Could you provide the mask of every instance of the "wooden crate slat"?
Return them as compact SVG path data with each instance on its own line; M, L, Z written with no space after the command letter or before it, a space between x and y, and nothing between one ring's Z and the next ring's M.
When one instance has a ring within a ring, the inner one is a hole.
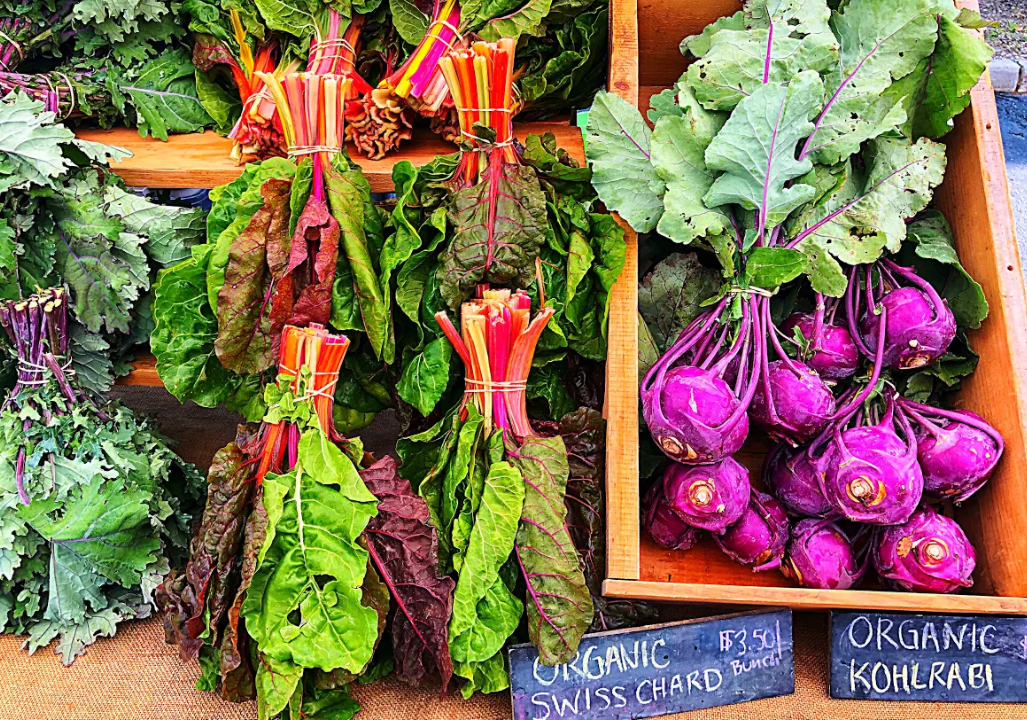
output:
M603 594L608 597L712 605L786 606L796 610L867 609L886 611L967 614L1027 615L1027 602L1026 598L959 594L951 595L886 591L848 590L815 590L793 587L758 587L637 581L609 579L603 584Z
M639 550L640 530L638 521L639 487L637 368L638 346L637 300L638 250L636 233L618 219L625 231L626 264L610 294L609 342L606 371L606 394L604 409L608 421L606 483L607 577L634 579L639 578ZM630 103L638 105L637 0L612 0L610 19L610 52L609 89Z
M210 131L199 133L171 136L167 142L140 137L134 129L115 128L110 130L84 129L77 131L78 137L127 149L133 153L132 157L112 164L112 168L130 186L160 188L210 188L230 182L241 175L243 168L230 158L231 141ZM401 146L400 150L379 161L367 160L351 150L351 156L363 169L374 192L393 192L394 188L391 177L392 170L399 161L408 160L416 166L424 165L438 155L454 153L457 148L426 128L416 128L413 139ZM567 150L579 162L585 162L580 129L571 125L565 120L514 124L515 136L522 139L533 133L554 132L559 145Z

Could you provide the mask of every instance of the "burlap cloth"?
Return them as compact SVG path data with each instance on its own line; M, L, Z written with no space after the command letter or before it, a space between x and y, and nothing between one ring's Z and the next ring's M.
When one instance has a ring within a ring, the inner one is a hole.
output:
M0 635L0 720L249 720L256 717L256 704L234 705L193 687L199 672L195 663L182 664L175 649L165 644L159 621L153 620L124 624L114 639L100 640L69 668L63 668L56 657L44 649L30 657L20 650L21 638ZM797 614L794 619L796 690L795 695L672 716L684 720L949 720L988 720L1027 719L1027 705L902 703L830 700L827 696L827 616L823 614ZM455 692L441 700L437 692L412 689L395 680L384 680L369 686L356 686L353 694L363 707L361 720L502 720L512 717L508 693L464 701ZM231 440L234 419L225 412L196 410L187 412L160 392L132 390L120 392L127 403L156 417L168 435L179 440L179 453L205 467L216 449ZM379 452L388 447L389 428L381 424L365 434L365 443Z

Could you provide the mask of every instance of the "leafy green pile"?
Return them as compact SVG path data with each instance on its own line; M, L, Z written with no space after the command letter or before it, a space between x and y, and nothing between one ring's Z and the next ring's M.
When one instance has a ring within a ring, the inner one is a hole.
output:
M202 480L192 467L181 463L151 426L114 402L100 408L85 397L73 372L68 369L67 303L62 291L48 292L24 301L11 301L0 312L0 319L18 359L18 383L3 404L0 421L0 631L30 635L25 643L31 653L57 639L56 652L68 665L99 637L113 635L119 621L150 616L154 591L186 546L193 507L201 500Z
M595 94L605 84L607 67L609 0L558 0L551 5L544 33L532 33L518 53L522 62L523 73L517 82L525 108L519 116L523 119L538 119L589 106Z
M213 206L207 218L207 243L193 247L191 257L160 274L154 289L152 348L163 383L175 397L209 407L224 404L253 422L263 418L266 407L261 394L262 378L276 363L283 329L286 325L329 324L337 330L348 331L353 341L337 392L337 423L342 433L365 426L392 398L371 393L374 381L362 382L380 373L393 361L395 350L388 295L381 289L388 285L388 269L384 252L384 213L371 202L370 187L359 168L340 153L326 174L328 202L311 208L312 164L308 158L298 163L280 157L247 166L239 179L211 191Z
M122 182L105 168L107 157L124 158L123 150L76 139L71 131L55 121L54 113L43 111L41 103L17 94L0 102L0 285L0 300L26 297L38 288L66 285L70 292L72 357L82 386L99 393L109 388L115 376L127 372L126 359L133 346L146 343L152 327L148 304L151 280L158 269L188 257L191 246L201 240L203 214L201 210L158 205L126 191Z
M34 0L29 3L0 3L0 29L7 44L0 46L0 58L9 57L0 66L0 92L21 91L42 102L64 120L86 118L108 128L118 122L139 128L140 135L167 139L169 133L195 132L211 125L212 120L199 101L189 49L183 45L186 33L179 2L120 0L108 4L84 1L59 4L50 0Z

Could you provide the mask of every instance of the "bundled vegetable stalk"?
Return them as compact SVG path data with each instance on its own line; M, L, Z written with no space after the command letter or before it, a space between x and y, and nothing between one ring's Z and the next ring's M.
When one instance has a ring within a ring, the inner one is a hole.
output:
M24 300L9 301L0 308L0 321L17 362L17 382L0 408L0 475L0 537L6 538L0 553L0 631L29 634L26 645L31 653L57 639L56 652L67 666L99 637L113 635L120 621L150 616L154 590L186 546L193 507L201 498L200 478L193 468L179 461L152 427L115 402L99 407L81 387L71 365L67 293L62 289L42 291Z
M340 74L351 80L346 99L346 139L353 142L358 151L369 159L377 161L412 137L411 112L405 107L392 102L380 106L372 100L373 87L361 76L357 61L365 34L366 16L356 14L349 20L344 33L340 32L343 19L335 9L329 12L329 30L312 43L308 72ZM386 71L390 70L391 60L386 56Z
M820 0L801 7L753 2L681 44L695 60L674 88L652 98L652 133L635 110L614 95L601 94L590 117L588 151L599 196L638 230L710 251L720 267L723 284L694 258L671 255L642 282L640 310L649 330L643 348L648 370L642 382L643 415L656 444L671 461L648 503L652 538L669 546L689 545L689 536L667 520L672 513L689 526L712 532L729 556L758 570L779 566L805 586L845 588L860 580L870 555L880 575L910 590L950 591L968 584L973 561L965 535L947 530L939 515L919 509L925 497L966 499L982 485L1002 453L1001 436L980 418L934 407L976 364L964 330L979 327L988 312L983 292L960 266L943 216L926 208L945 171L944 148L931 140L948 131L985 66L991 50L971 32L981 19L936 0L895 5L879 0L851 0L835 10ZM777 501L752 490L747 472L731 458L748 436L749 419L782 444L767 458L763 479ZM940 91L937 67L960 67L961 78ZM970 455L946 475L932 454ZM793 527L788 544L785 510L820 519ZM849 537L832 523L839 518L873 527ZM897 563L892 547L908 550L912 541L930 549ZM923 464L931 464L934 490L926 494Z
M349 355L360 371L347 364L339 391L339 422L348 430L364 426L385 406L361 405L354 375L367 367L379 373L392 361L395 349L387 296L377 273L384 239L382 213L371 203L370 188L359 168L341 150L348 78L295 73L282 77L262 74L275 100L292 159L274 158L247 167L240 179L212 191L213 207L207 221L207 244L194 248L192 258L161 275L155 288L153 348L159 373L169 391L181 400L192 399L205 407L224 403L253 420L263 417L264 407L260 394L261 376L275 365L285 325L330 324L335 328L366 333Z
M364 457L360 444L341 437L334 428L332 395L349 342L315 325L305 329L288 326L283 336L278 383L265 388L269 410L259 431L241 427L239 439L219 452L210 471L207 510L191 546L192 556L184 573L171 575L158 592L169 642L178 644L184 660L198 657L205 671L202 686L236 702L257 697L259 718L311 716L331 706L335 717L350 717L360 708L348 695L347 686L362 675L371 680L390 671L391 658L385 653L374 659L389 616L390 596L396 600L390 636L397 672L415 684L435 675L446 685L451 673L445 626L452 604L453 581L436 574L436 539L424 503L397 477L390 457L358 472Z
M522 291L482 289L476 299L462 305L459 332L443 311L436 318L465 364L465 398L459 407L432 431L437 435L445 423L449 432L441 436L436 461L416 488L430 508L432 523L438 530L440 568L457 576L452 617L449 622L449 646L455 674L468 680L461 690L466 698L475 691L495 692L509 687L502 650L519 625L527 607L528 634L546 665L572 660L584 631L593 623L593 606L580 558L567 529L564 499L569 476L568 453L561 436L539 437L530 425L525 411L524 392L538 338L553 313L549 307L530 317L530 298Z
M473 45L472 35L491 43L506 40L525 48L525 64L514 73L521 81L522 94L536 117L567 110L587 102L602 83L604 74L608 4L605 0L576 1L572 3L560 1L542 5L526 2L488 4L450 0L434 0L430 16L423 16L415 9L394 18L401 37L416 47L404 63L382 80L373 95L380 108L406 104L423 117L432 119L434 129L454 138L459 119L452 116L461 106L446 80L441 66L444 56L467 49ZM519 99L515 109L519 110L525 103Z

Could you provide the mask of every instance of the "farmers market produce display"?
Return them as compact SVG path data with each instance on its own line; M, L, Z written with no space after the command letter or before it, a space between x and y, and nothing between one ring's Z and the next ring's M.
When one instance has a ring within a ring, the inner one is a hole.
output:
M589 118L587 151L598 196L638 231L650 234L641 253L649 268L638 293L643 324L641 402L651 447L645 464L657 477L645 498L645 526L653 542L686 552L707 532L730 558L759 572L777 568L803 587L846 589L858 584L872 564L884 586L912 591L951 592L971 585L975 551L958 525L934 504L965 501L985 483L1002 455L1003 439L982 417L944 407L948 395L977 365L964 331L981 326L989 309L980 287L960 266L945 217L927 206L945 171L945 147L937 142L964 108L992 52L973 30L982 26L980 17L945 0L827 2L770 3L754 0L680 45L693 62L675 87L651 98L648 126L636 110L613 94L601 93ZM763 464L764 493L753 487L748 471L734 459L755 425L778 443Z

